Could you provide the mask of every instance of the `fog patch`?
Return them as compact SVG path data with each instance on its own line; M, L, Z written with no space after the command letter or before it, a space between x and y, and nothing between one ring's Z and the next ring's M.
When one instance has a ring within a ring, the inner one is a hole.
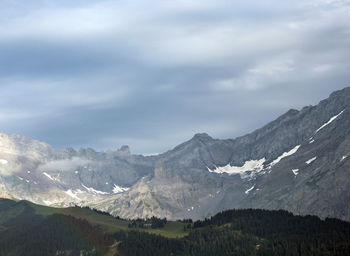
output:
M48 162L49 163L42 164L38 167L40 170L47 171L71 171L81 166L84 166L89 164L90 162L90 160L83 158L78 157L74 157L70 159L56 160Z
M10 168L2 166L0 166L0 175L3 176L10 176L14 174L14 170L13 170Z

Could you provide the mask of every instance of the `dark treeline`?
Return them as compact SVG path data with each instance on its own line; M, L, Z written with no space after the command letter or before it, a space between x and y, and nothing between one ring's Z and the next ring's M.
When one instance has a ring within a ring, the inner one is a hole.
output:
M180 220L181 219L177 220L178 222L189 223L193 223L193 220L191 219L184 219Z
M160 255L192 255L201 256L224 255L255 255L255 247L258 240L249 236L243 235L239 232L225 228L219 229L207 228L209 229L194 230L188 237L181 239L171 239L160 236L137 231L131 231L129 232L121 231L115 234L115 240L122 241L118 247L119 254L124 256L133 255L157 256Z
M118 247L119 255L125 256L132 255L152 256L163 255L172 255L172 253L176 253L178 255L186 255L184 250L186 247L186 241L179 239L170 239L157 235L150 234L145 232L141 232L134 230L126 232L124 231L120 231L114 234L114 237L116 240L121 242Z
M350 255L350 223L334 219L328 218L323 221L314 216L296 216L286 211L281 210L277 211L257 210L231 210L222 212L210 218L203 221L196 221L193 228L228 225L235 230L239 230L243 233L253 235L264 239L265 241L259 248L260 252L265 255Z
M150 228L154 229L158 228L162 228L166 225L167 221L167 219L165 218L158 218L153 216L153 217L145 219L141 219L139 218L135 220L132 220L128 225L129 228Z
M180 239L168 239L163 237L135 231L131 232L120 232L115 234L115 238L121 242L118 248L121 255L125 256L150 255L204 255L279 255L350 255L350 223L334 219L327 219L323 221L317 217L311 216L307 216L303 217L294 215L285 211L245 210L231 210L220 213L209 219L194 222L189 234L187 237Z
M99 210L94 208L90 208L89 206L82 206L84 207L76 205L74 206L76 207L84 209L88 209L93 211L99 214L112 217L116 219L122 219L118 216L114 216L107 212Z

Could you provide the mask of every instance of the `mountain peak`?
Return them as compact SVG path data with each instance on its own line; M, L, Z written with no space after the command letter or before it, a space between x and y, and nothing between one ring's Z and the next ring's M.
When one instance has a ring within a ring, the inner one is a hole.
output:
M332 93L331 93L330 97L345 96L343 95L348 96L350 96L350 87L346 87L340 90L336 91L335 91Z
M126 154L130 154L130 147L127 145L122 145L118 151L120 153Z
M284 114L287 115L294 115L299 113L300 112L296 109L290 109Z
M214 139L206 133L198 133L194 135L193 138L194 139L206 140L211 139L209 140Z
M328 103L332 104L337 111L338 111L347 107L350 107L350 87L349 87L344 88L344 89L336 91L332 93L331 94L328 99L322 101L320 102L326 104Z

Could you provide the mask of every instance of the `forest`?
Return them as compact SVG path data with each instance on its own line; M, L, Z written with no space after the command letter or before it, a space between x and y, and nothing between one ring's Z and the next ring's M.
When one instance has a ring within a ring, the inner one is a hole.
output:
M246 210L230 210L222 212L208 219L194 222L190 229L189 235L181 239L169 239L140 232L120 232L115 234L114 237L122 242L118 249L122 255L217 255L336 255L350 255L350 223L334 219L329 218L322 220L314 216L296 216L286 211L281 210L277 211L257 210L248 209Z
M252 209L223 211L210 218L193 222L189 219L174 222L157 218L130 220L124 220L99 211L75 207L58 213L56 209L39 207L24 201L15 202L10 200L0 199L0 256L20 256L77 255L96 256L105 255L116 256L199 255L335 255L350 255L350 223L331 218L322 220L314 216L296 216L284 210L274 211ZM171 229L177 229L177 236L171 235ZM117 224L115 229L105 228Z

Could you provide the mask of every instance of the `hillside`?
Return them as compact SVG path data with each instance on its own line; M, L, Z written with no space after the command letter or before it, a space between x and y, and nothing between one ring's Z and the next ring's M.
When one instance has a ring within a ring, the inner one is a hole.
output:
M321 220L317 217L311 216L296 216L285 211L248 210L230 210L222 212L208 219L194 222L187 220L164 223L162 219L129 221L113 217L107 214L86 208L75 207L64 209L60 209L40 206L24 201L17 202L1 198L0 203L0 256L45 255L106 255L123 256L146 255L242 255L350 255L350 223L334 219Z

